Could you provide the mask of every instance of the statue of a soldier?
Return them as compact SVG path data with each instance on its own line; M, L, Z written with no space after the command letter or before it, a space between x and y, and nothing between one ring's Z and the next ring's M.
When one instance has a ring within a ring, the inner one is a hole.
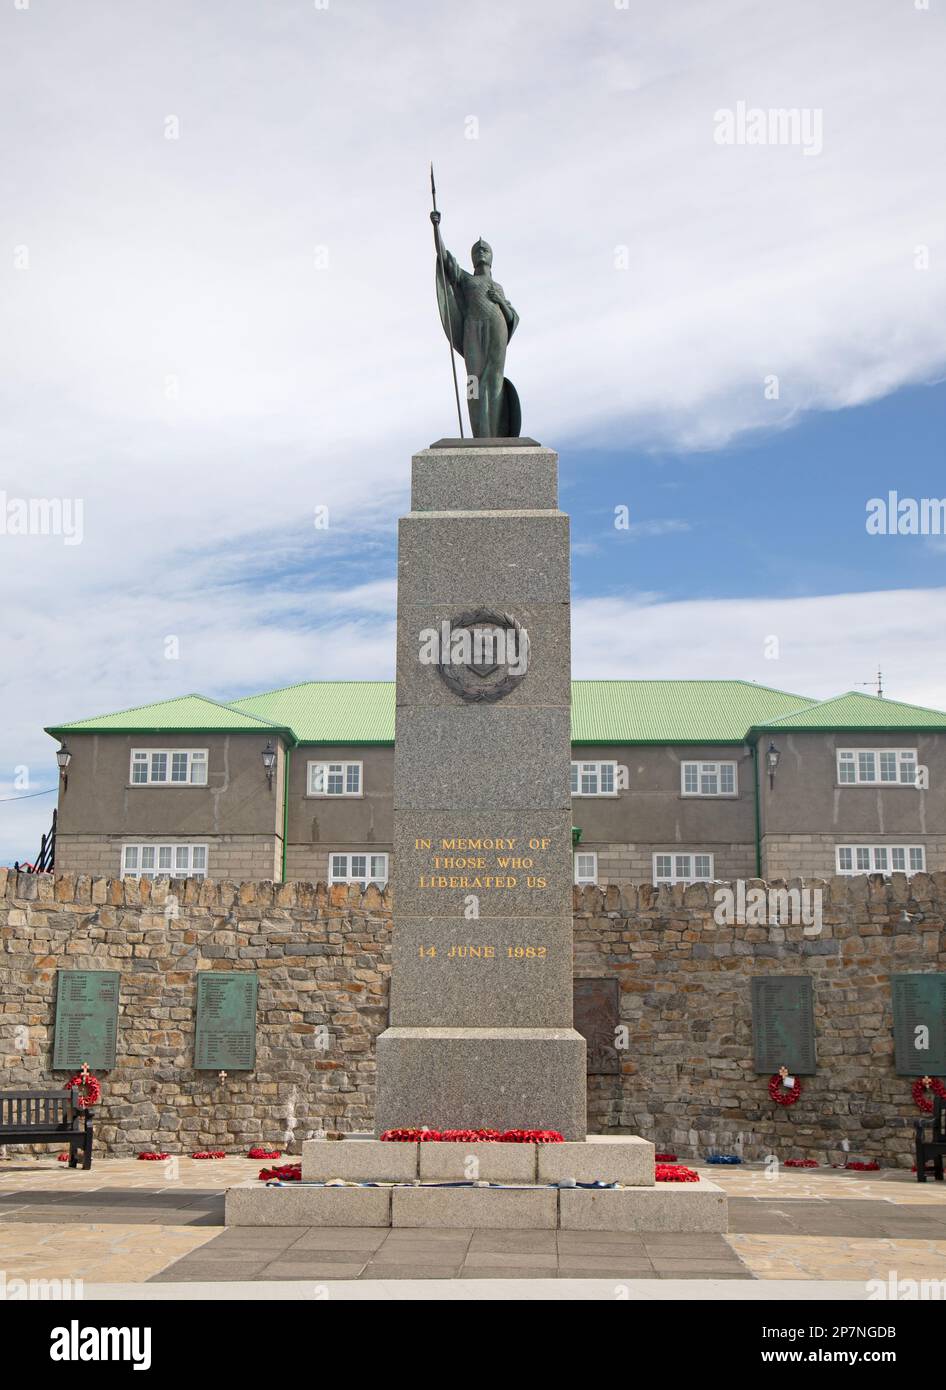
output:
M511 381L504 376L506 348L519 320L500 285L492 279L492 249L481 237L472 248L473 273L466 272L443 244L439 228L441 214L436 209L431 213L437 254L436 280L439 311L444 330L452 346L463 358L466 368L469 419L474 437L511 438L520 436L521 413L518 395Z

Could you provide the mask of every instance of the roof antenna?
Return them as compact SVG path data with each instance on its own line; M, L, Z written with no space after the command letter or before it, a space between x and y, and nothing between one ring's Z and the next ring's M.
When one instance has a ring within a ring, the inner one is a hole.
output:
M878 666L876 677L876 696L881 699L884 698L883 682L882 669ZM862 682L857 683L859 687L864 687L872 685L874 681Z

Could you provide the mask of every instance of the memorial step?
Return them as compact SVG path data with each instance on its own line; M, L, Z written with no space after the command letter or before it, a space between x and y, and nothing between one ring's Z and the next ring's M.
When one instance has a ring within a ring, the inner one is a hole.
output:
M444 1229L555 1229L639 1232L726 1232L728 1224L726 1193L714 1182L701 1177L698 1182L604 1189L566 1188L534 1184L490 1186L443 1186L406 1183L380 1187L313 1185L290 1183L275 1187L252 1181L229 1189L226 1198L226 1226L377 1227Z
M336 1178L353 1181L471 1180L492 1182L555 1183L564 1181L621 1183L626 1186L653 1186L655 1145L637 1136L590 1136L584 1141L543 1144L498 1142L417 1142L308 1140L302 1145L302 1177L304 1182L329 1181Z

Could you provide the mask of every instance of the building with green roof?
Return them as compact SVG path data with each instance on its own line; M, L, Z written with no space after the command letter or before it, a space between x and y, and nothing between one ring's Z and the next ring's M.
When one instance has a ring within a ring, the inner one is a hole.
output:
M675 881L946 869L946 713L854 691L823 701L740 680L582 680L572 682L572 786L576 882ZM170 874L233 879L263 878L385 882L390 871L396 688L388 681L309 681L224 702L195 693L48 727L70 755L60 788L56 868L108 876Z

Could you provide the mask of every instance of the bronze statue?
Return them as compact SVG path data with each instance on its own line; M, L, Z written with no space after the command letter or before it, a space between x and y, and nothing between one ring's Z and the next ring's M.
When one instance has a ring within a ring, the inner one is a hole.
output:
M436 207L436 196L431 166L431 184L434 206L431 216L437 253L436 281L439 311L444 330L450 343L458 411L459 401L453 350L461 355L466 365L468 410L473 437L506 438L519 437L521 430L521 410L517 393L511 381L504 376L506 347L519 321L502 288L492 277L492 248L480 237L472 248L473 274L466 271L444 247L439 228L441 216Z

